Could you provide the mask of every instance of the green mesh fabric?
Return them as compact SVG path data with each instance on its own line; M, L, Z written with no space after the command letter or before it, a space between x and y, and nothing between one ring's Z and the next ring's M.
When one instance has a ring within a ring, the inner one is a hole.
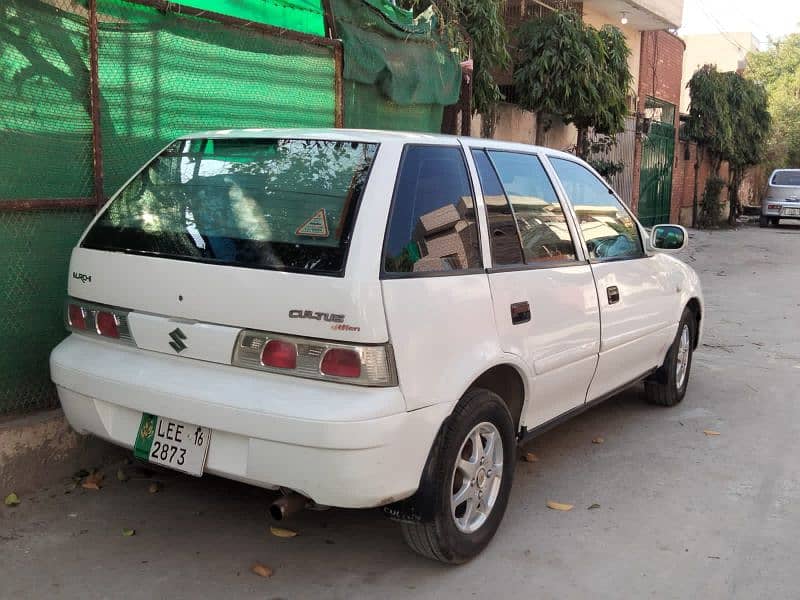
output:
M420 131L440 131L443 106L455 103L459 96L461 73L457 57L450 51L445 41L436 31L436 22L433 18L412 20L410 14L384 0L332 0L338 35L344 42L345 116L345 126L390 129L412 129Z
M325 36L324 13L320 0L180 0L179 4L232 16L245 20L263 23L296 31L321 36Z
M56 406L57 400L49 376L48 361L50 350L67 335L62 321L70 251L93 216L93 212L84 210L62 210L43 212L0 212L0 338L2 345L0 356L0 416Z
M443 106L437 104L423 105L400 105L385 97L376 87L352 81L345 81L345 126L352 128L377 128L389 130L408 131L439 132L441 129Z
M0 201L17 198L48 198L81 197L90 195L92 186L91 142L91 123L88 111L88 66L85 19L45 3L20 0L4 0L0 5Z
M257 127L332 127L334 123L334 63L332 49L286 39L267 36L258 32L231 28L212 22L172 14L165 15L142 7L112 0L99 0L98 10L115 16L115 22L101 22L99 36L99 76L101 84L101 113L106 194L112 193L130 177L136 169L174 138L196 130Z

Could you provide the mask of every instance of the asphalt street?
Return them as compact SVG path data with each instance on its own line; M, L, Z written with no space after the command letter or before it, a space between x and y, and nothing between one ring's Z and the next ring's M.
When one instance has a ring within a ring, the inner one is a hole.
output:
M299 535L283 539L270 534L267 506L275 494L213 477L198 479L168 472L151 476L129 468L130 480L117 481L116 466L105 470L105 483L100 490L72 489L65 481L23 496L15 509L0 506L0 598L348 598L705 598L800 598L800 385L800 226L785 225L777 228L744 227L737 231L693 232L689 250L681 256L700 273L706 296L706 337L696 356L685 402L671 409L646 405L641 389L630 390L539 437L525 449L538 457L537 462L518 462L510 505L498 534L485 553L464 567L447 567L416 556L406 549L396 525L376 511L333 510L301 513L285 524ZM261 579L249 570L255 561L271 567L273 576ZM575 505L568 513L547 509L548 500ZM154 479L163 485L156 494L148 490ZM123 536L123 529L135 529L135 535Z

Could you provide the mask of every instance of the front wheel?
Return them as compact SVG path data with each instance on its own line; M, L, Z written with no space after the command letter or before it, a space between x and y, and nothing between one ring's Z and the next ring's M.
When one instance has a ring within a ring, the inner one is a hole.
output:
M466 393L439 434L432 451L430 468L427 468L421 487L432 490L433 513L430 522L401 523L403 536L410 548L423 556L449 564L464 563L478 554L488 545L498 528L504 514L512 485L516 447L513 421L506 405L498 395L483 389L474 389Z
M697 324L693 312L685 307L679 325L677 335L661 367L649 378L645 382L645 390L648 401L654 404L665 406L674 406L682 401L686 393L691 367Z

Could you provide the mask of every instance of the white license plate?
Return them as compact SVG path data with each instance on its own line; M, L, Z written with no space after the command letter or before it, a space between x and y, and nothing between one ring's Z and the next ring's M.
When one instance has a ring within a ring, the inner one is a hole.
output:
M202 476L210 440L211 429L159 416L143 413L134 446L134 453L137 458L158 464L196 476Z
M783 216L791 217L800 216L800 208L784 208L781 213L782 217Z

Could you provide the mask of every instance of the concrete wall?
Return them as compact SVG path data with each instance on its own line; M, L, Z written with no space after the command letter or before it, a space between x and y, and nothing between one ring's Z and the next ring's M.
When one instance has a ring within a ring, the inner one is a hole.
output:
M686 45L682 74L682 90L680 104L680 111L686 114L689 110L690 100L689 92L686 86L694 73L701 67L707 64L715 64L720 72L737 71L745 66L746 52L758 49L758 41L751 32L732 32L724 34L698 34L681 36Z
M66 421L62 411L58 409L38 413L31 416L0 421L0 498L13 491L19 494L41 487L54 484L82 468L99 466L126 456L125 451L92 437L80 436L72 430Z
M584 5L583 14L583 18L584 22L598 29L607 24L613 25L622 31L625 36L626 40L631 52L628 62L629 70L633 78L631 90L631 95L636 95L639 85L640 62L641 48L641 31L637 30L629 25L625 26L620 23L619 14L607 14L587 5Z

